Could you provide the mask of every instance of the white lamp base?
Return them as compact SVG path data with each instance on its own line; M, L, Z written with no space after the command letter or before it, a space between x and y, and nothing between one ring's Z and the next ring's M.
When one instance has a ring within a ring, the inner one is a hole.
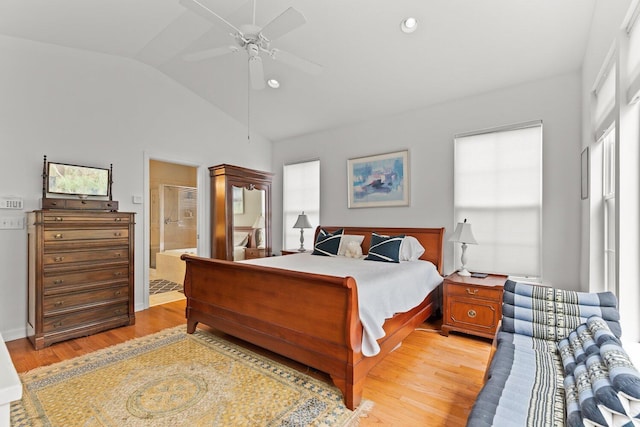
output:
M471 276L471 274L466 268L462 268L456 273L460 276L463 276L467 277Z

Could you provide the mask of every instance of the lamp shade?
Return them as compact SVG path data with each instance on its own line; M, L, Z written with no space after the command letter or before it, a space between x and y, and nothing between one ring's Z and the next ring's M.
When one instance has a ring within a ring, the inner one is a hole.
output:
M263 215L259 215L256 219L252 226L252 228L256 229L260 229L265 228L265 219Z
M312 226L309 221L307 215L306 215L303 210L302 214L298 215L297 221L296 222L293 227L294 228L298 228L302 229L307 228L312 228Z
M465 219L463 223L458 223L454 232L452 236L450 237L449 241L470 244L478 244L474 237L471 230L471 224Z

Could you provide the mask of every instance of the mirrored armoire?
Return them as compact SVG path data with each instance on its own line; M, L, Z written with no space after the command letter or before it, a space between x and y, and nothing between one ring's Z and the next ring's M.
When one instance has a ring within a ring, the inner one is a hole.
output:
M225 164L209 167L211 190L211 257L216 259L237 260L271 256L272 249L271 222L271 188L273 173L266 172Z

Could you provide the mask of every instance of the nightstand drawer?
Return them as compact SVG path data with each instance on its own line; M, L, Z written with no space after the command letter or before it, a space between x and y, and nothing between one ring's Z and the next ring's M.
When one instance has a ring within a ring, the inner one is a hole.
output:
M498 302L492 301L469 300L462 298L450 298L448 301L448 309L449 317L446 322L452 326L462 327L466 329L477 331L482 331L489 334L493 334L499 322L501 310Z
M497 300L502 297L502 287L486 286L476 286L467 284L451 283L453 282L445 282L447 289L446 291L448 295L454 297L454 296L482 298Z

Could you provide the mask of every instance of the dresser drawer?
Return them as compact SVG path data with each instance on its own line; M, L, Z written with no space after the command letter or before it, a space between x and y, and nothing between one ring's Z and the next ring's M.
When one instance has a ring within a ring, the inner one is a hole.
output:
M65 313L70 311L74 311L82 307L88 308L116 302L127 302L129 298L128 284L123 286L87 291L45 296L43 303L43 313L45 317Z
M44 232L45 247L48 242L62 242L67 241L90 240L115 239L128 239L129 233L128 228L109 228L105 229L49 229Z
M452 297L447 300L448 305L447 309L448 315L447 324L456 327L462 327L466 329L477 331L485 331L489 334L493 334L500 320L501 313L501 309L498 302L488 300L468 299L460 297Z
M62 288L66 289L70 286L77 288L90 287L101 284L114 283L118 281L128 281L129 270L127 265L107 269L85 270L60 274L45 274L43 282L45 295L55 293L57 288Z
M128 247L120 247L122 248L108 249L98 249L86 251L70 251L66 252L60 251L55 251L51 253L45 253L43 256L43 261L45 268L48 266L64 265L81 262L91 262L93 263L101 261L119 261L128 262Z
M97 308L93 307L89 309L58 315L43 318L43 332L52 332L57 331L100 323L112 318L128 316L128 303L119 303L114 304Z
M468 284L461 284L446 281L445 285L447 289L445 291L448 295L453 297L456 296L480 298L492 299L497 301L501 299L502 295L502 287L476 286Z
M96 224L104 225L121 224L128 224L133 222L131 215L123 213L103 213L97 212L89 215L76 212L69 212L50 211L42 213L42 221L47 225L52 224L61 225L69 223Z

